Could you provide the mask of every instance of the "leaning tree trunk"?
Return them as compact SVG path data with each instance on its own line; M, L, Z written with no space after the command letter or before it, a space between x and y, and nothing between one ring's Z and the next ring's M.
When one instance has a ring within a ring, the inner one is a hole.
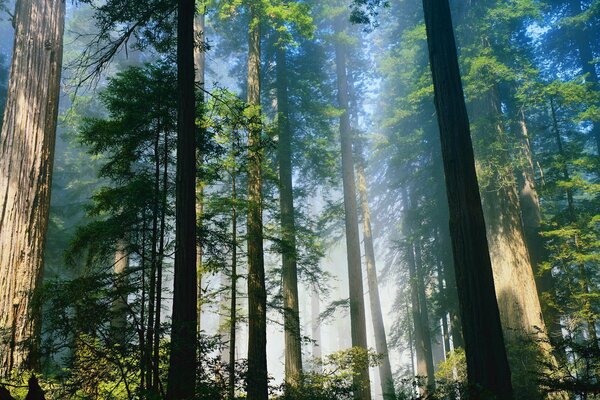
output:
M263 153L261 139L262 128L260 106L260 48L261 36L259 11L253 4L250 8L249 43L248 74L248 103L251 108L251 117L248 142L248 215L247 219L248 273L248 327L249 331L248 340L248 400L267 400L268 394L267 360L266 351L266 297L263 239L262 202L262 157Z
M461 80L449 4L448 0L423 0L430 64L434 87L435 104L440 131L440 136L449 207L450 225L455 268L467 362L468 381L471 387L481 387L499 400L510 400L513 396L512 383L496 299L492 267L488 247L470 134L470 129Z
M278 150L278 157L280 181L280 198L282 241L282 273L285 345L285 382L292 390L299 387L302 369L302 355L299 313L298 282L294 209L292 178L292 152L288 102L288 89L286 57L286 49L280 45L276 50L278 127L279 131Z
M367 350L367 344L366 321L364 305L364 298L359 235L354 167L352 143L352 131L350 125L349 114L348 87L346 65L346 49L344 44L337 42L335 46L335 56L337 79L339 108L343 111L340 117L340 130L342 161L342 169L345 215L346 246L347 250L350 306L351 328L352 346L362 349ZM354 399L371 400L368 365L357 367L354 376L354 382L356 389L354 393ZM342 33L341 26L335 24L336 33Z
M197 321L196 219L196 205L195 186L196 167L195 84L194 57L194 21L195 7L194 0L179 0L178 5L177 47L178 123L176 184L176 222L174 281L170 364L169 362L167 399L174 400L191 398L194 394L196 373Z
M376 265L371 222L371 217L365 173L365 162L359 149L357 153L358 160L356 170L360 204L362 216L363 230L363 237L367 271L367 277L368 283L371 314L374 331L377 353L383 357L379 366L379 372L383 396L384 400L392 400L396 398L393 377L390 362L385 329L381 306Z
M11 369L34 368L39 367L40 303L34 300L35 290L41 285L43 274L43 256L48 220L61 75L65 5L64 0L31 0L17 1L14 15L15 37L8 92L0 139L0 375L6 375Z

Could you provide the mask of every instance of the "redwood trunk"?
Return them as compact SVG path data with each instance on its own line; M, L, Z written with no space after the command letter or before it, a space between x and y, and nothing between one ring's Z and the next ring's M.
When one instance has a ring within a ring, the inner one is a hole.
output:
M282 272L285 344L285 383L292 388L297 388L300 383L302 368L302 356L299 311L297 262L292 175L292 155L291 132L289 116L287 71L286 60L286 49L279 46L276 50L277 64L277 97L279 137L278 144L278 157L280 181L280 198L282 241Z
M393 400L396 398L393 377L389 358L389 354L379 292L377 271L376 267L371 222L371 216L369 204L364 162L361 152L357 150L358 158L356 170L363 226L363 236L369 293L370 307L375 339L377 353L383 357L379 366L380 381L384 400Z
M339 108L343 111L340 117L340 131L345 218L346 246L347 250L349 289L352 346L367 351L366 316L365 318L363 283L361 265L360 242L358 226L357 204L352 143L352 131L350 125L349 114L348 87L346 65L346 49L344 44L337 42L335 46L335 56L337 79ZM367 366L355 368L354 383L355 387L354 398L360 400L371 400L369 374ZM336 24L336 33L341 33L340 25Z
M197 311L196 231L195 186L196 168L195 85L194 58L194 21L195 7L194 0L178 0L177 50L178 120L176 189L176 228L173 303L170 364L169 363L167 399L171 400L188 399L194 395L196 373Z
M65 4L64 0L30 0L17 2L14 15L15 37L8 92L0 138L0 376L7 375L11 369L34 369L39 367L39 343L41 311L33 296L43 280L43 257L48 221L62 63Z
M510 400L513 396L511 376L504 344L490 258L475 166L469 123L459 69L449 4L447 0L423 0L430 64L434 87L434 92L446 181L452 243L467 362L468 380L471 387L481 387L499 400Z
M262 128L260 108L260 48L261 36L259 11L254 6L250 6L248 73L248 105L252 107L248 143L248 215L247 219L248 275L248 384L247 396L248 400L268 400L268 393L267 360L266 351L266 297L263 239L262 202L262 147L261 138Z

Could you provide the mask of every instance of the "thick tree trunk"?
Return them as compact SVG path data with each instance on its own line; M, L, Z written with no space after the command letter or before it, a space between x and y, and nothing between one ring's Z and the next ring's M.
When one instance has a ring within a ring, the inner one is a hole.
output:
M297 388L300 383L302 368L302 359L301 338L299 314L298 285L295 227L292 176L292 156L291 133L288 104L288 90L286 56L286 49L279 45L276 50L278 126L279 133L278 148L278 155L280 186L280 198L282 241L282 273L285 345L285 383L292 388Z
M482 201L488 242L494 275L494 281L505 339L512 341L520 337L538 333L536 327L546 330L543 319L531 262L522 227L519 199L516 186L513 182L514 173L510 161L505 153L497 151L491 144L498 143L502 146L506 136L501 123L500 105L497 91L493 90L472 104L473 109L477 111L479 118L476 125L480 128L476 133L479 145L475 149L479 165L494 156L498 164L483 167L491 170L482 191ZM545 333L539 333L545 338Z
M197 333L197 281L196 258L196 203L195 188L196 166L195 88L194 55L194 21L195 7L194 0L179 0L178 5L177 48L178 90L178 125L176 191L176 229L173 303L170 364L169 363L167 399L171 400L188 399L194 395L196 373Z
M337 79L339 108L343 111L340 117L340 129L345 217L346 246L347 250L350 306L351 328L352 346L362 349L367 350L366 317L365 318L363 283L362 275L356 192L352 143L352 131L350 127L348 97L348 87L346 65L346 49L344 44L337 42L335 46L335 56ZM368 366L357 368L354 375L354 382L356 389L354 395L355 399L364 400L371 400ZM337 23L335 29L338 34L342 32L341 24Z
M513 396L511 379L496 299L492 267L486 237L485 225L478 186L469 124L460 75L451 17L448 0L423 0L430 64L432 75L446 181L450 220L450 227L459 300L467 360L468 380L471 387L481 387L499 400L510 400Z
M39 367L40 304L34 298L35 291L42 282L44 243L47 230L61 75L65 5L64 0L30 0L17 2L14 15L15 37L8 92L0 138L0 375L6 375L11 369L34 368Z
M555 294L555 283L550 271L540 272L540 268L548 258L548 252L540 232L542 223L540 201L535 180L535 169L534 162L527 125L524 113L520 111L518 115L518 122L515 129L519 138L519 147L521 162L521 167L517 177L517 182L519 189L519 201L523 227L523 232L530 257L542 310L543 315L551 342L562 339L562 331L559 312L551 302L544 302L544 296Z
M248 143L248 216L247 220L248 252L248 364L248 400L267 400L268 394L267 362L266 351L266 297L263 239L262 202L262 156L263 152L261 138L262 128L260 106L260 51L261 45L260 14L253 4L250 8L248 74L248 104L252 107Z
M376 345L376 351L383 356L379 369L382 392L384 400L392 400L396 399L393 377L389 358L389 354L379 292L377 271L376 267L371 222L371 216L368 198L368 193L365 172L365 163L361 152L357 151L358 162L356 167L357 179L363 227L363 235L364 247L367 270L367 276L369 292L370 307Z

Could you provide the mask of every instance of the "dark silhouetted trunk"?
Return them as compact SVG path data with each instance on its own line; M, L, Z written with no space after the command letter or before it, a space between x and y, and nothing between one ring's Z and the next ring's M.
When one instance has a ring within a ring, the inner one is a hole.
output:
M248 141L248 215L247 219L248 255L248 355L248 400L268 400L268 387L266 345L266 296L263 241L262 200L262 156L263 152L261 139L262 127L260 107L260 48L261 36L259 11L255 5L250 5L250 11L248 72L248 104L252 107Z
M196 198L195 194L196 178L195 76L194 67L194 26L195 4L194 0L179 0L177 22L178 120L176 189L176 226L174 280L170 362L169 366L167 399L171 400L188 399L194 395L196 371L197 335L197 281L196 258Z
M352 143L353 139L349 116L348 86L346 64L346 45L338 42L335 45L335 56L337 79L339 108L343 111L340 117L340 131L342 162L342 170L345 216L346 247L347 251L350 306L351 328L352 346L367 350L366 319L364 305L364 298L357 210L357 204ZM371 400L368 366L357 368L354 375L354 382L356 389L354 395L355 399L364 400ZM339 20L335 27L336 33L341 33L343 30Z
M44 251L48 220L59 98L59 91L62 62L65 0L30 0L17 1L13 18L15 37L8 89L0 140L0 376L5 376L13 369L39 369L39 343L41 328L41 303L34 298L37 290L42 284Z
M511 376L506 353L495 290L494 281L476 172L468 118L460 75L452 22L448 0L423 0L430 64L434 87L435 103L440 131L440 136L449 207L450 227L458 293L467 362L468 380L472 388L480 387L499 400L509 400L513 398Z

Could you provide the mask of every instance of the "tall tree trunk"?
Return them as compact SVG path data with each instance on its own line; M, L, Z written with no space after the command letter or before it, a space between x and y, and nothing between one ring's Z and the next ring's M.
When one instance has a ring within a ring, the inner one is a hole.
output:
M251 4L250 9L248 75L248 104L252 107L248 143L248 210L247 227L248 245L248 327L249 331L248 340L248 400L267 400L268 394L267 361L266 352L266 297L263 239L262 202L262 158L263 153L261 136L262 128L260 105L261 83L260 85L261 19L257 4Z
M231 210L232 214L232 244L231 275L230 317L229 348L229 369L228 400L235 400L235 382L236 378L235 371L235 364L236 360L235 353L236 348L237 306L237 281L238 277L237 272L237 248L238 244L237 233L237 198L236 173L232 171L232 206Z
M205 21L206 7L203 0L199 0L200 4L197 14L194 20L194 28L195 36L199 39L200 43L195 43L194 52L194 61L196 72L195 78L200 90L198 96L200 104L204 104L205 76L206 63L205 50ZM196 246L197 290L197 296L198 332L201 332L201 312L203 300L202 300L203 254L202 241L197 241ZM204 204L204 183L201 175L197 172L196 183L196 209L197 227L202 227ZM200 163L203 162L203 155L198 151L197 158ZM201 142L203 142L206 132L201 127Z
M302 368L302 356L299 311L295 224L294 216L292 156L291 131L289 118L287 68L286 61L286 49L281 45L276 48L278 128L279 132L278 149L278 155L280 186L280 198L282 241L282 273L285 345L285 379L286 385L293 389L297 389L300 383Z
M510 400L513 396L511 378L496 298L492 268L486 237L485 223L478 186L468 118L460 75L452 22L448 0L423 0L430 64L434 87L435 103L439 127L449 207L450 225L455 268L467 362L468 380L472 388L481 387L499 400Z
M414 331L414 338L417 362L417 375L426 378L426 384L428 389L434 388L435 384L435 378L431 338L428 319L425 292L422 280L420 247L417 243L419 239L415 237L413 228L406 223L407 245L407 263L409 272L411 299L411 309ZM403 193L405 204L405 210L412 213L413 207L413 201L409 196L408 191L404 188Z
M523 227L523 232L530 257L543 314L548 330L548 335L551 342L562 339L562 331L559 312L552 303L543 301L546 295L555 293L555 283L550 271L539 271L542 264L548 260L548 254L544 240L540 234L542 222L540 200L535 179L535 169L533 155L526 121L524 113L521 109L516 117L518 121L515 127L519 141L520 170L517 174L517 182L519 189L519 201Z
M188 399L194 395L196 373L197 333L197 281L196 258L196 214L195 203L196 151L194 45L194 23L195 7L194 0L179 0L177 22L178 120L176 191L176 225L174 282L170 361L168 375L168 385L167 398L171 400Z
M146 388L150 390L155 387L153 384L153 349L155 322L155 304L157 273L159 260L158 256L159 246L159 208L161 201L160 193L161 175L161 156L160 149L161 123L160 116L157 120L157 125L156 134L154 142L154 181L152 207L151 263L151 267L149 284L148 307L148 320L146 336L146 349L145 353L146 361ZM158 105L158 111L160 111L160 102Z
M383 396L384 400L392 400L396 399L393 377L390 362L385 329L381 306L376 265L371 222L371 217L365 173L365 161L359 148L356 153L358 158L356 168L360 205L362 214L364 247L367 270L367 277L368 283L371 314L374 331L377 353L381 354L383 358L379 367L379 372Z
M47 231L61 75L65 4L64 0L31 0L16 2L14 18L15 36L8 92L0 138L0 376L7 375L11 369L37 369L39 365L39 344L41 311L39 302L34 299L35 292L42 282L44 245Z
M153 357L153 385L152 389L156 394L159 390L164 398L164 392L160 378L160 370L159 366L160 356L160 344L162 300L162 275L165 253L165 237L166 223L167 203L169 184L168 172L169 170L169 141L168 135L165 131L164 138L163 161L162 182L160 227L159 240L157 273L156 284L156 300L154 324Z
M346 65L346 48L344 44L337 41L335 45L335 56L338 92L338 99L339 107L342 111L340 118L340 131L342 162L342 170L345 216L346 245L347 251L350 306L351 328L352 346L362 349L367 350L366 320L364 305L364 298L359 235L354 167L352 143L352 133L349 117L348 87ZM354 372L354 382L356 389L354 395L355 399L366 400L371 400L368 366L358 366ZM343 32L343 26L340 19L335 26L336 35Z

